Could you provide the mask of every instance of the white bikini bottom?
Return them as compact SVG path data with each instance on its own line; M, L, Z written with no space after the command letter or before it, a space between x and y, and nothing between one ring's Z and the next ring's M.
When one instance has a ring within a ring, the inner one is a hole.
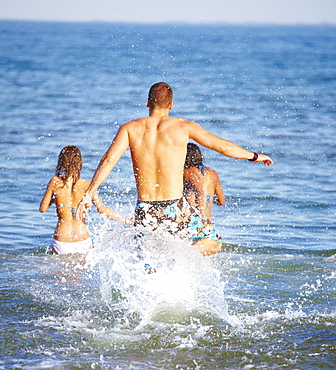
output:
M88 239L82 241L74 242L63 242L53 239L52 240L49 247L48 248L47 252L51 253L62 254L74 254L78 253L83 254L87 254L92 247L92 241L90 236Z

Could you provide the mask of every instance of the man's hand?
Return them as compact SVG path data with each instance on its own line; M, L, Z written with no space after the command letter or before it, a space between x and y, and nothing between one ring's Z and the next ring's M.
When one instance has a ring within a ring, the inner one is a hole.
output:
M85 221L86 215L92 203L92 199L90 195L86 194L85 194L83 198L78 205L76 211L76 218L77 220L81 220L83 222Z
M273 160L268 156L263 154L258 154L258 158L257 158L256 162L264 162L264 165L267 166L271 166L273 164Z

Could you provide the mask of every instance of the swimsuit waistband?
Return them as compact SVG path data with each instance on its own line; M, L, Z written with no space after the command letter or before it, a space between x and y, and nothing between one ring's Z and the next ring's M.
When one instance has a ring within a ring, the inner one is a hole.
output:
M164 208L169 206L173 204L178 202L181 199L173 199L175 200L171 200L155 201L140 201L136 202L139 204L143 203L153 205L151 206L156 206Z

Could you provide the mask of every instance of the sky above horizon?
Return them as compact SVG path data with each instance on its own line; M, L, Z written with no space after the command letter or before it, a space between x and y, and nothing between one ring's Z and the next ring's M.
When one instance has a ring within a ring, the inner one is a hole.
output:
M81 22L115 22L150 23L238 23L279 24L314 24L327 23L336 25L336 0L195 0L173 0L160 2L156 0L125 0L121 1L111 0L58 0L54 2L46 0L0 0L0 20L19 20Z

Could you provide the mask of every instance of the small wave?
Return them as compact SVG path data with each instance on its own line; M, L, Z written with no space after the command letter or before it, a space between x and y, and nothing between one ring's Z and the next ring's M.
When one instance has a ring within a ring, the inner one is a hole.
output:
M224 243L222 245L222 252L244 254L256 254L287 255L296 255L313 256L332 257L336 255L336 250L323 250L297 249L293 249L278 247L248 247L240 245Z

